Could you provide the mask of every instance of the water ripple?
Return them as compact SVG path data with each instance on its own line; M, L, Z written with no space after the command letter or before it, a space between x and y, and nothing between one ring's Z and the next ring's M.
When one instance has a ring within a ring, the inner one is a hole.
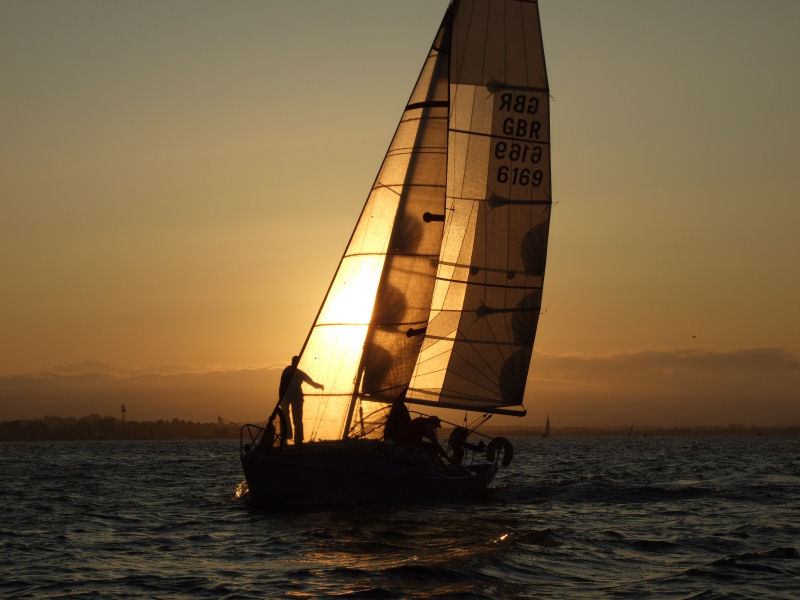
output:
M273 514L249 503L243 489L236 442L166 442L8 443L0 445L0 590L2 598L344 598L461 599L596 598L775 599L795 596L800 572L798 507L800 499L800 441L796 438L531 438L515 440L515 461L510 470L501 471L491 496L481 503L448 506L376 507Z

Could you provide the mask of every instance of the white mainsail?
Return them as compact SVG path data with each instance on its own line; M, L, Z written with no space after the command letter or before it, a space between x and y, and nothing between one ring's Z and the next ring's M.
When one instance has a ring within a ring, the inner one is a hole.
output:
M540 309L551 201L548 90L536 1L527 0L455 0L447 11L329 290L302 351L299 369L325 388L306 392L303 419L309 441L347 438L352 425L407 390L410 402L484 411L523 414L521 406Z

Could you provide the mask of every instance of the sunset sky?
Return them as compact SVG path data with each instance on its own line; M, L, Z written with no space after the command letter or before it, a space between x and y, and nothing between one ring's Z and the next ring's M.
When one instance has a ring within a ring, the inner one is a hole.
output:
M195 370L276 368L300 349L360 211L448 0L265 0L258 2L141 2L7 0L0 2L0 376L8 377L91 360L130 370L180 364ZM561 410L571 424L617 422L627 415L641 423L800 423L800 68L800 2L793 0L606 0L539 0L551 91L553 210L542 316L526 406L532 423ZM165 407L163 417L190 416ZM18 415L0 406L0 419Z

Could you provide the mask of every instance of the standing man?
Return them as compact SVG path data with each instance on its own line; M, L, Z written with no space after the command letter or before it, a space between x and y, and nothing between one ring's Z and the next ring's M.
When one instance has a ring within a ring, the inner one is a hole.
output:
M303 371L298 369L299 356L293 356L290 365L283 370L281 377L279 390L280 406L285 417L287 428L287 439L293 439L293 428L294 430L294 443L298 445L303 442L303 424L302 419L304 396L303 398L302 382L308 383L317 389L324 389L323 385L315 382ZM289 422L289 410L291 406L291 419L292 423Z

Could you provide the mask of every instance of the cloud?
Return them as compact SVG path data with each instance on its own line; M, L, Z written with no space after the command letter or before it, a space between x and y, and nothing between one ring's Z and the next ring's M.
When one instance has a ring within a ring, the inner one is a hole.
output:
M526 405L530 413L541 420L543 411L560 415L562 421L572 425L608 426L626 424L673 426L746 424L763 425L784 425L800 423L800 361L783 348L749 348L726 351L716 351L696 349L653 350L607 355L561 355L536 353L526 393Z
M150 420L178 418L212 423L219 416L234 422L261 421L277 402L277 391L281 369L271 368L243 369L212 369L192 370L188 367L171 366L154 368L146 371L121 369L100 363L87 362L47 370L40 373L0 377L0 420L36 418L48 415L81 417L88 414L119 415L121 405L126 404L128 420Z
M743 424L752 425L800 425L800 361L783 348L750 348L725 351L695 349L653 350L605 355L564 355L535 353L524 402L530 416L522 420L496 417L492 423L539 426L550 413L554 426L616 426L629 425L678 426ZM47 415L80 417L92 413L117 416L124 402L129 420L171 419L176 418L206 422L215 421L218 416L234 422L261 421L275 404L282 364L254 369L195 368L177 365L141 370L121 369L93 361L53 368L40 373L0 377L0 420L41 417Z
M700 372L725 374L738 373L755 373L764 374L780 372L800 373L800 362L786 350L781 348L752 348L727 351L715 351L692 349L662 350L644 350L637 352L602 355L577 355L535 354L534 367L563 374L583 377L616 378L621 375L635 373L655 374Z

